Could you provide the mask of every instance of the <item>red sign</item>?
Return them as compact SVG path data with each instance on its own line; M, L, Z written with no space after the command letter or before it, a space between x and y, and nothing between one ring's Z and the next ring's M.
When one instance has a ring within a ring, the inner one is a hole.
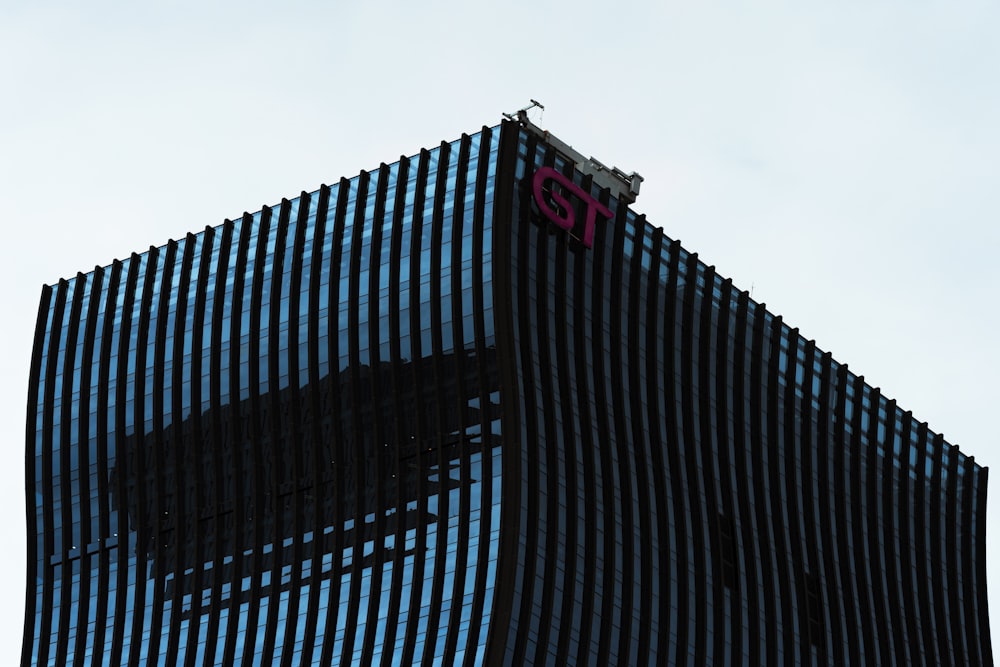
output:
M532 186L534 199L541 213L548 219L564 230L571 231L575 225L575 211L570 202L559 189L583 202L586 207L583 235L581 241L586 248L592 247L596 218L598 214L610 220L612 212L582 188L573 183L570 179L551 167L541 167L534 173ZM552 182L548 191L548 199L542 187L547 181ZM555 205L550 205L549 198Z

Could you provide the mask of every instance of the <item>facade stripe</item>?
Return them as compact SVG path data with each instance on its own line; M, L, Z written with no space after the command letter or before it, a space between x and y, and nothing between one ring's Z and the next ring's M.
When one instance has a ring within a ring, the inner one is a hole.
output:
M185 328L194 252L194 245L189 237L183 241L175 288L176 300L173 310L173 328L169 335L173 342L171 376L170 409L165 411L164 418L169 420L170 424L166 437L170 444L170 451L167 457L175 478L174 495L172 505L174 516L172 523L174 532L171 558L173 565L173 593L171 597L171 616L169 621L166 660L167 664L181 664L181 630L183 623L185 593L192 588L187 575L189 561L193 561L186 546L194 529L188 517L190 479L184 472L185 444L183 422L184 387L186 379L184 373L184 355Z
M322 575L323 560L326 549L327 502L324 456L324 439L323 404L321 400L321 373L324 366L329 369L331 361L327 352L327 345L322 336L330 336L329 319L321 321L320 314L327 304L320 299L324 285L329 289L329 283L323 283L324 277L329 275L329 257L324 255L327 217L329 212L331 188L324 184L319 190L314 220L313 241L308 299L309 322L308 327L308 383L312 390L308 392L308 409L311 416L309 434L311 446L305 453L305 467L311 471L311 487L313 491L313 504L311 525L312 539L309 560L312 572L303 640L302 663L311 664L320 657L316 649L320 607L327 584ZM255 552L260 553L264 546L258 538ZM247 640L247 652L252 644ZM303 526L310 525L307 519Z
M643 363L639 350L647 348L643 345L649 333L644 320L649 311L647 299L648 281L643 280L642 266L647 257L644 216L636 217L631 232L635 250L629 268L629 324L628 328L630 383L627 378L622 378L629 390L630 416L628 422L631 426L633 441L640 444L633 463L639 523L639 530L635 537L639 552L635 559L639 564L638 572L633 578L633 588L639 593L638 620L639 626L635 642L630 647L635 664L648 664L655 659L655 648L652 644L654 614L659 610L654 598L656 587L653 575L653 561L658 551L657 539L659 535L653 524L655 498L654 483L649 474L653 464L649 445L652 428L643 407L644 398ZM645 385L649 383L647 370ZM575 477L575 466L570 473ZM653 343L648 349L656 349ZM644 651L645 647L650 647L651 651Z
M248 521L253 522L248 539L253 548L256 566L252 579L247 604L247 634L243 659L249 660L263 644L262 624L266 627L270 599L266 593L264 581L266 564L265 549L269 543L273 560L275 547L273 537L267 530L268 500L265 493L269 485L265 477L264 443L265 437L265 403L260 395L250 388L261 386L261 365L258 354L261 349L262 314L265 295L265 272L269 266L267 259L268 240L272 229L273 211L266 206L260 213L257 223L250 294L249 325L246 350L244 352L241 335L241 367L246 362L248 407L245 413L241 412L240 419L248 425L250 468L247 475ZM267 589L274 590L269 579ZM242 394L242 381L239 390Z
M580 445L577 425L570 401L558 400L564 396L571 396L577 383L572 362L577 344L573 332L568 326L570 305L576 298L572 277L575 270L575 256L568 251L568 244L562 243L555 246L556 262L552 280L555 296L552 308L554 315L554 349L558 370L558 389L553 410L557 410L564 427L555 435L562 443L562 459L559 477L565 480L565 490L561 491L558 482L555 487L559 505L555 521L562 520L565 537L561 542L565 555L562 560L563 570L556 584L562 591L561 600L558 606L559 624L556 654L565 656L578 651L579 640L577 627L569 621L579 607L585 594L578 582L578 574L583 557L578 546L582 541L579 536L584 510L579 501L580 489L577 475Z
M176 480L176 475L151 474L148 469L169 471L164 430L165 394L170 398L164 388L168 385L165 380L166 366L167 326L170 313L169 302L159 298L162 294L168 294L172 286L177 250L175 243L168 243L162 253L162 260L158 272L160 277L150 290L149 321L150 338L145 346L153 346L151 401L152 412L144 416L143 436L152 462L143 467L141 475L148 483L140 485L153 491L145 503L148 508L145 520L149 522L152 542L154 579L153 583L154 601L151 618L147 659L160 653L162 634L158 629L169 625L173 610L166 592L169 561L166 555L171 541L178 531L172 522L176 522L177 511L171 512L171 500L177 493L175 489L167 490L167 485ZM146 433L146 423L151 423L152 432Z
M509 454L509 458L516 461L517 467L510 465L504 466L512 472L507 484L515 490L513 505L520 514L519 529L523 546L515 554L514 559L517 565L514 587L517 592L512 605L512 620L510 629L514 653L506 661L513 663L524 663L528 633L519 631L521 622L530 619L536 561L532 556L537 553L539 540L537 496L528 491L540 488L538 452L537 447L527 447ZM535 365L525 360L531 359L530 336L531 321L529 312L522 312L530 304L529 281L517 280L512 302L517 304L517 316L514 321L520 324L514 334L519 348L517 352L522 360L520 377L526 388L525 395L536 385L534 375ZM530 395L520 399L524 405L521 429L521 436L527 439L537 432L536 411L530 409ZM529 255L529 235L517 236L520 244L516 251L519 258ZM530 164L535 142L529 141L528 147L529 157L526 161ZM518 266L513 273L518 276L522 273Z
M403 577L413 572L406 569L406 550L398 545L406 545L409 522L405 518L408 503L406 469L408 461L404 447L399 445L393 449L392 474L397 481L395 491L395 505L397 509L392 566L393 576L400 578L400 584L392 586L390 590L388 615L386 621L385 647L381 661L382 667L390 667L397 650L397 639L406 636L406 628L401 626L400 619ZM389 354L390 360L401 359L400 336L391 334L401 331L400 270L404 216L410 171L410 160L403 158L398 164L396 193L392 213L391 231L389 243L389 265L382 270L388 272L388 295ZM388 388L392 401L391 419L393 443L404 443L408 434L403 421L403 388L405 380L400 371L400 364L391 361L388 382Z
M73 516L72 511L74 494L70 480L72 471L71 450L67 447L60 447L57 478L61 480L57 497L61 510L60 522L62 535L62 553L55 555L55 567L60 570L60 591L59 608L69 613L59 613L58 637L68 637L70 618L76 611L72 598L76 578L72 573L80 564L73 561L78 549L73 537ZM68 302L67 319L64 325L65 337L60 343L60 354L57 359L61 397L61 413L59 419L59 439L61 443L70 442L76 434L72 433L73 386L72 377L75 371L75 361L82 295L80 277L70 283L65 283L64 288L68 293L66 298ZM65 663L68 647L66 641L58 641L55 653L57 663ZM53 460L54 468L58 464Z
M669 480L663 449L653 443L665 440L664 412L660 407L661 393L652 379L663 374L662 344L663 326L661 301L664 297L660 277L667 269L662 235L651 234L650 263L646 297L646 357L645 410L648 414L648 432L653 440L650 444L650 474L653 486L653 498L649 501L655 504L656 510L651 512L656 524L655 539L651 543L650 565L657 574L659 586L650 583L656 603L651 610L650 645L656 648L655 664L665 664L669 645L668 632L672 618L670 599L670 591L675 588L671 583L670 573L674 559L671 553L671 541Z
M429 349L424 349L424 354L431 357L430 369L433 392L428 392L426 408L428 435L429 467L437 470L436 481L430 480L428 487L429 495L437 494L437 517L429 517L428 533L433 522L435 543L441 542L447 531L450 502L448 461L445 456L444 430L441 409L444 399L442 388L443 375L441 350L443 345L441 304L442 290L441 276L442 266L443 205L446 192L449 167L452 157L449 144L443 142L433 153L436 169L433 180L427 187L428 194L432 197L430 211L425 213L426 226L422 229L429 253L429 321L430 337L423 336L422 345L429 342ZM444 582L447 559L443 554L435 553L431 579L430 607L426 619L425 633L427 644L438 645L444 592ZM421 663L428 667L433 664L435 652L426 646ZM423 270L426 265L426 255L421 255L421 283L423 283ZM425 288L421 285L421 308Z
M680 404L679 384L676 380L682 370L678 366L678 351L681 344L677 339L680 323L677 318L680 307L678 298L683 288L681 280L682 271L681 248L678 240L670 244L664 308L665 319L663 324L664 340L662 351L664 359L664 372L663 410L666 417L666 441L673 440L677 445L667 448L671 491L674 511L670 554L677 565L670 570L670 582L675 591L670 594L676 601L670 627L671 635L676 634L677 640L667 657L668 664L678 664L688 661L689 617L692 612L688 590L690 564L687 529L680 529L688 524L688 496L682 470L680 430L677 408Z
M931 444L928 440L928 431L926 422L917 425L915 460L913 467L915 473L913 503L915 511L913 515L913 524L915 552L911 576L912 585L917 594L917 610L931 610L935 609L934 591L930 583L932 578L929 568L929 556L932 547L927 538L927 527L931 520L928 514L927 483L920 483L920 474L930 469L928 455ZM937 634L937 619L932 613L922 617L922 634L920 638L926 663L934 665L943 663L934 639Z
M109 599L112 588L111 562L113 557L116 564L119 553L117 520L113 516L115 495L109 451L109 436L111 429L109 418L109 403L111 368L118 290L121 277L121 263L113 263L109 272L106 290L100 354L97 409L97 438L98 460L97 472L99 489L101 496L99 527L104 548L99 551L98 597L95 623L94 662L101 661L111 639L106 633L108 626Z
M469 557L477 562L475 585L475 591L495 591L495 580L489 577L491 569L496 570L491 561L491 536L496 528L492 523L493 485L486 481L494 479L493 452L500 434L493 435L492 420L499 417L499 398L494 402L490 388L497 386L497 382L491 378L487 363L484 284L484 232L486 224L487 188L494 136L493 130L484 127L479 136L479 151L477 157L471 221L471 257L465 261L464 237L463 233L463 280L462 301L463 327L470 328L473 336L474 366L478 383L479 427L481 435L480 459L481 465L481 503L477 509L470 503L470 519L478 510L479 522L479 542L477 551L470 550ZM488 619L490 611L482 594L473 596L471 608L468 646L463 663L464 667L472 667L483 662L482 650L486 641L486 633L477 619ZM472 279L471 289L464 286L465 264L468 260ZM471 296L471 319L466 312L466 289Z
M424 515L427 505L428 491L425 478L418 472L426 469L424 447L425 443L423 397L416 388L420 386L417 367L412 366L405 381L415 389L411 395L415 408L410 427L413 445L411 465L418 473L414 488L415 501L414 548L409 605L407 611L407 633L414 632L413 628L419 628L421 621L420 612L425 576L424 567L427 548L427 529ZM423 248L421 244L426 204L426 191L430 161L430 152L421 149L414 172L415 178L413 187L412 224L409 240L409 275L400 274L401 281L405 279L408 289L408 318L400 327L401 334L408 334L411 354L414 359L424 357L424 351L421 346L421 320L420 291L421 279L419 258ZM411 664L420 659L412 642L404 642L401 664ZM405 355L401 348L401 357ZM406 323L410 328L405 330ZM411 160L410 167L414 168Z
M537 537L536 548L528 553L537 555L533 560L533 576L526 576L526 587L532 593L524 595L526 614L552 619L552 612L554 587L540 585L545 581L552 581L555 559L553 552L564 526L560 525L558 502L558 456L554 424L549 420L535 420L532 433L541 445L535 459L536 463L529 465L536 480L533 485L539 492L534 501L535 511L532 517ZM528 257L533 253L539 272L537 281L525 281L529 291L529 302L523 303L527 316L522 330L529 336L537 335L540 342L532 354L538 359L531 365L534 371L528 398L542 413L552 414L554 410L552 376L544 371L554 366L547 341L553 339L548 314L552 305L548 287L554 282L554 272L561 268L552 266L549 260L549 236L538 235L531 244L533 248L528 250ZM542 661L553 624L541 624L538 629L537 642L525 642L523 661L530 665Z
M759 441L759 431L755 429L756 421L750 417L754 413L747 408L753 396L748 392L747 378L751 387L760 381L761 371L753 350L758 347L761 319L752 314L747 293L739 292L735 297L737 302L734 326L733 345L734 363L729 380L733 388L732 409L734 426L733 453L734 468L732 473L736 486L735 521L733 539L738 541L736 566L739 574L737 585L742 592L747 652L744 656L751 664L760 664L768 646L773 645L771 638L766 637L760 626L760 619L765 613L759 594L770 574L769 564L763 553L768 539L765 526L754 510L763 508L763 498L758 500L757 484L761 481L754 459L754 453ZM755 642L752 638L761 638L762 642Z
M615 522L616 542L621 547L621 562L619 569L622 575L620 612L621 627L618 637L613 639L614 661L635 665L637 658L632 655L633 611L636 605L634 579L641 571L635 565L635 536L631 534L636 523L635 503L638 495L633 472L635 466L630 461L637 440L627 430L626 401L624 394L626 389L627 357L622 354L621 345L610 348L610 366L605 373L609 380L613 430L609 435L616 446L616 463L613 469L614 488L619 492L616 500L620 505L620 511L616 508ZM611 243L604 242L604 247L611 248L611 294L620 295L621 303L627 303L628 285L624 255L625 234L615 234ZM623 328L624 313L609 318L612 340L627 340L627 320ZM615 224L620 227L626 224L625 207L616 211ZM592 185L585 176L583 186L589 191ZM617 529L619 515L622 528ZM606 199L600 203L607 205Z
M246 646L254 642L246 640L254 634L247 624L248 599L253 582L252 564L257 554L251 531L253 525L247 486L249 467L244 459L249 438L241 408L241 350L243 338L243 318L247 268L253 220L249 214L244 214L240 219L226 226L232 228L230 256L236 255L230 263L223 289L230 293L220 320L220 357L228 344L228 373L221 369L220 376L228 375L228 391L223 393L223 401L228 407L219 406L228 413L228 424L224 425L223 438L228 439L229 461L227 467L232 473L229 497L232 508L234 539L231 549L233 559L230 582L230 625L225 658L234 662L247 656ZM229 330L229 339L224 341L226 325ZM242 652L239 646L240 641L244 644Z

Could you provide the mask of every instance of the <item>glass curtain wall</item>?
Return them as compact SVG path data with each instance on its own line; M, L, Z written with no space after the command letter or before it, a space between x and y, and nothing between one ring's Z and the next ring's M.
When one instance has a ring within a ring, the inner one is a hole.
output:
M410 664L433 658L453 665L481 662L493 605L500 522L500 409L492 294L492 214L499 131L485 130L298 197L43 289L33 358L28 430L31 559L23 664L103 664Z

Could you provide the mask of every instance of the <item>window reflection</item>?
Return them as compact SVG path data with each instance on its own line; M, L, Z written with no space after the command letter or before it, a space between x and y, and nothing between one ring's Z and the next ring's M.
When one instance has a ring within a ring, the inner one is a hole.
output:
M32 656L119 664L133 659L168 664L238 661L249 664L281 660L328 662L350 647L351 658L376 660L385 652L442 655L449 637L459 653L484 646L490 605L479 619L468 613L475 598L493 591L499 523L499 430L484 438L484 427L500 416L491 312L474 313L473 286L471 253L475 210L481 219L493 186L477 182L480 136L387 168L369 175L365 198L357 178L142 255L83 280L68 281L44 325L43 367L38 399L39 459L39 568L48 573L34 608L53 611L34 623ZM453 318L452 239L463 239L461 322ZM419 319L410 320L410 265L419 273ZM488 159L495 160L498 132L486 139ZM424 637L432 609L439 619L433 637ZM71 423L69 441L60 439L63 418ZM458 189L460 167L468 182Z

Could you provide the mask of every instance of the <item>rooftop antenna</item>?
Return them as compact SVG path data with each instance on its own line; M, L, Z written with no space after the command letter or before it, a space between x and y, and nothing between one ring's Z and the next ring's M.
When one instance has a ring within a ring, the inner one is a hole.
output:
M503 113L502 115L507 119L511 121L517 120L523 122L528 122L528 111L534 108L538 108L543 112L545 108L541 103L534 99L529 98L530 104L522 108L511 114ZM539 117L539 121L541 121L543 113Z

